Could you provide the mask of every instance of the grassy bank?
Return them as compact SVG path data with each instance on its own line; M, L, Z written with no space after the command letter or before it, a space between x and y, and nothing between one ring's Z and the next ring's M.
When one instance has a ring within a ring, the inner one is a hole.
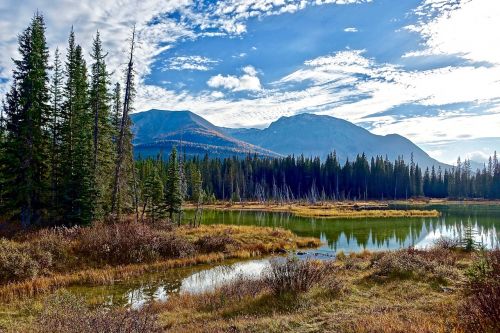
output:
M153 304L137 311L125 311L117 309L92 308L68 293L60 292L39 303L34 302L12 305L8 311L22 314L16 320L4 321L4 326L12 331L42 332L46 331L73 332L77 326L79 332L93 332L98 331L121 332L117 327L134 327L126 332L315 332L498 332L500 320L497 308L500 297L500 251L470 253L447 247L445 242L441 246L425 251L409 249L383 253L363 253L346 256L341 254L333 261L274 260L261 276L256 278L239 278L215 290L199 294L183 294L170 297L167 302Z
M288 250L304 247L317 247L320 243L318 239L298 237L289 231L281 229L237 226L202 226L198 228L163 226L152 226L128 223L113 225L97 224L88 228L56 229L39 231L15 240L0 239L0 301L9 302L43 293L51 292L59 288L77 284L111 284L117 281L135 277L145 273L163 271L174 268L219 262L232 258L242 259L276 253L282 253Z
M204 206L204 209L225 210L259 211L272 212L284 212L291 213L297 216L338 219L351 218L388 218L393 217L397 218L416 217L437 217L441 214L436 210L398 209L388 209L389 204L385 202L368 201L364 202L347 202L329 202L315 205L299 203L283 204L283 205L271 203L265 204L255 202L227 203L223 202ZM186 209L192 209L192 206L187 204Z
M172 298L169 303L157 305L158 322L171 332L380 332L495 332L500 328L499 313L495 310L500 293L500 252L496 251L488 254L472 254L445 248L435 248L428 251L406 250L384 253L365 253L348 256L341 256L332 263L317 262L301 263L288 262L275 265L258 280L248 281L236 281L217 290L200 295L182 295ZM203 327L198 326L201 319L204 323Z

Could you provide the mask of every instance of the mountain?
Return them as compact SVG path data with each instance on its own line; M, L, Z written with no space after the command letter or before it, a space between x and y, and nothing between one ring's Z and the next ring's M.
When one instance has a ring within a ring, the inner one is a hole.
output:
M392 161L401 156L408 162L412 153L415 162L424 167L435 165L436 166L449 167L432 158L419 147L406 138L396 134L392 134L384 136L376 135L345 120L323 115L305 114L281 118L271 124L267 129L222 129L225 133L243 141L256 145L283 155L293 154L298 155L326 157L329 153L335 150L340 160L345 161L347 157L352 160L358 154L363 152L369 157L378 155L387 156Z
M348 158L352 160L359 154L364 152L368 157L379 155L386 156L392 161L401 156L408 162L412 153L415 162L424 168L432 165L445 167L449 165L438 162L409 140L397 134L382 136L374 134L345 120L323 115L303 114L278 119L265 129L245 128L228 128L218 127L201 117L189 111L168 111L156 109L132 114L135 154L142 157L155 156L159 153L168 154L174 145L183 150L186 155L203 155L208 154L213 157L243 156L249 153L265 156L286 156L291 154L324 157L335 150L342 163Z
M256 154L263 156L278 156L278 154L242 141L235 138L227 134L218 127L212 124L203 118L189 111L170 111L153 109L148 111L132 114L131 119L133 124L132 129L134 136L134 150L136 157L140 156L142 157L155 156L160 152L165 155L169 154L174 145L180 150L187 155L195 155L202 156L208 154L213 157L243 156L249 153Z

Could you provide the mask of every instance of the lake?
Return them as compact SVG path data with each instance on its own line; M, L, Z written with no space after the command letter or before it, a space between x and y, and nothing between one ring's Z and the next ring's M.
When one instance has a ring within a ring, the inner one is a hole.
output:
M441 237L446 237L460 239L463 235L464 228L471 224L475 239L486 247L491 248L499 246L500 218L500 205L456 205L420 206L416 209L435 209L441 212L441 216L436 218L374 218L352 219L328 219L297 217L290 213L245 211L203 211L203 224L218 224L251 225L286 228L301 236L307 236L320 238L324 244L318 251L325 253L348 252L391 250L410 247L424 248L432 245L435 240ZM406 208L400 204L389 208L401 209ZM188 211L185 218L190 218L192 213Z
M435 240L444 237L460 239L465 228L471 226L476 240L488 248L499 247L500 234L500 205L442 205L438 206L424 206L419 209L438 209L442 214L437 218L405 218L325 219L297 217L289 213L277 213L246 211L203 211L203 224L220 224L251 225L286 228L301 236L308 236L320 238L324 244L318 249L303 251L305 257L330 258L340 251L347 253L368 250L372 251L391 250L410 247L424 248L432 245ZM211 290L222 284L240 276L258 277L270 262L268 258L254 260L230 261L214 266L206 265L174 269L162 273L148 274L136 279L118 282L113 285L103 286L75 286L68 289L73 292L84 297L91 303L138 308L151 301L166 301L171 294L184 292L195 293ZM190 219L193 213L188 211L184 214L186 219ZM400 206L391 208L406 208Z

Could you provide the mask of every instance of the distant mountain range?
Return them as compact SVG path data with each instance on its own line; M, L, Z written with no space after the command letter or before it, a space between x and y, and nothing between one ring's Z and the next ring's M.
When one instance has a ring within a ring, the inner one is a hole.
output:
M226 134L223 130L207 121L203 118L189 111L173 111L152 110L143 112L132 114L131 119L133 123L134 145L134 150L136 157L154 157L161 153L165 156L169 154L174 145L185 154L189 156L197 155L202 156L208 154L213 157L244 156L250 153L262 156L280 156L278 154L263 148L244 142Z
M309 114L301 114L290 117L282 117L265 129L231 128L217 127L201 117L189 111L173 111L151 110L132 115L135 156L155 156L159 153L168 154L174 144L187 155L201 155L208 154L213 157L242 156L249 153L264 156L282 156L293 155L318 156L323 159L334 150L342 162L364 152L369 157L379 155L386 156L392 161L401 156L408 162L412 153L414 161L423 167L436 166L449 167L432 158L416 145L406 138L396 134L380 136L344 120L332 117Z

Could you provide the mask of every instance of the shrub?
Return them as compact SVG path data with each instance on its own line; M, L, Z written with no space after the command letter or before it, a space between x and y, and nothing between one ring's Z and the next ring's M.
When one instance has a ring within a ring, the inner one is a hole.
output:
M463 316L463 324L468 332L500 332L500 326L500 250L496 249L487 253L482 253L475 261L467 273L469 279L464 291L466 296L462 306Z
M165 233L158 238L158 250L161 257L166 258L182 258L191 256L196 253L196 249L194 245L185 239L181 237L177 236L173 234L169 234Z
M78 251L97 262L103 262L109 264L124 264L150 262L162 258L174 258L190 256L195 252L194 246L187 241L174 235L175 234L154 229L149 225L127 222L116 224L96 224L91 227L82 229Z
M0 238L0 282L4 283L19 280L35 277L42 273L44 269L48 269L52 264L52 258L51 254L37 247L31 248L29 244L25 243L19 243Z
M205 253L219 252L223 252L227 251L228 245L236 245L235 240L230 237L226 235L208 235L200 238L195 242L195 244L200 252Z
M52 332L65 333L76 332L87 333L101 332L116 333L120 332L135 333L153 333L161 331L156 322L156 316L149 307L138 310L116 309L110 310L100 307L93 309L89 309L82 300L67 292L62 291L53 295L46 300L44 305L44 309L37 319L36 324L36 332Z
M379 257L377 261L373 262L373 265L376 269L375 275L384 276L393 276L407 278L414 276L421 277L428 277L440 279L448 279L457 277L457 272L453 266L455 258L447 259L449 252L440 250L422 251L411 249L400 250L386 253Z
M456 249L460 247L460 243L458 240L446 237L441 237L435 241L434 242L434 248L440 249L451 250L452 250Z
M124 223L105 225L107 224L97 223L91 227L82 229L79 250L83 254L95 261L99 261L111 264L117 264L140 263L157 259L158 253L155 248L156 241L154 233L145 225L125 222Z
M275 295L279 295L287 293L307 292L311 287L319 282L326 277L327 273L332 270L332 266L323 262L315 260L300 260L296 258L289 257L285 259L281 258L276 258L271 260L270 265L263 273L263 280L267 286Z

